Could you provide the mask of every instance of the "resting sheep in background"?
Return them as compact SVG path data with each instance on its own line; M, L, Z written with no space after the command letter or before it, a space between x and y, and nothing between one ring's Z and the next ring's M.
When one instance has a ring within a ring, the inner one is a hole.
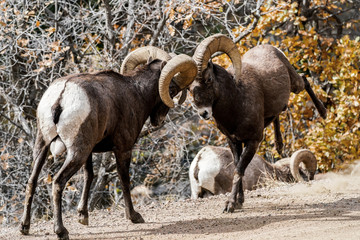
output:
M226 136L234 158L235 168L231 193L223 212L233 212L236 205L241 207L244 200L242 181L246 168L254 156L259 145L263 138L263 129L274 121L278 123L279 114L287 107L290 92L298 93L306 89L322 117L326 118L326 109L314 93L305 77L298 75L282 51L270 45L262 45L252 48L241 57L237 47L231 39L221 34L217 34L203 40L197 47L193 57L198 67L198 73L195 81L191 84L190 89L200 116L206 119L213 117L220 131ZM233 65L234 74L229 73L223 68L209 61L212 55L218 51L222 51L229 55ZM164 102L168 105L173 102L168 92ZM279 136L279 127L275 128Z
M169 109L162 101L159 92L164 91L164 86L170 87L171 97L175 96L179 91L187 87L193 80L196 73L196 66L191 57L180 55L172 58L164 51L151 47L146 47L135 50L124 60L121 70L121 74L111 71L77 74L58 79L51 84L42 97L37 110L37 118L38 130L33 152L34 164L27 186L23 217L21 221L21 231L24 235L29 233L30 223L30 210L39 174L48 154L49 148L54 156L66 151L67 155L64 164L54 177L52 190L54 210L54 231L60 239L69 239L68 230L63 226L61 207L61 196L66 183L80 168L84 166L85 185L78 208L82 223L87 224L88 220L87 200L91 183L93 179L92 152L102 152L111 151L115 153L117 169L121 182L125 204L126 217L134 223L144 223L142 216L134 210L130 194L129 168L132 149L145 122L150 115L151 125L159 125L164 120ZM125 76L139 64L145 65ZM181 74L173 79L175 73ZM166 85L162 84L164 80L168 81Z
M235 170L235 166L233 160L233 156L229 148L208 146L200 150L190 165L189 174L191 189L191 198L195 199L209 192L214 195L223 194L231 191L233 178L233 174ZM304 149L296 151L290 158L285 158L278 161L274 164L268 162L258 155L256 153L246 169L242 181L243 190L253 190L270 179L274 179L285 182L313 180L317 166L317 162L315 157L311 151Z

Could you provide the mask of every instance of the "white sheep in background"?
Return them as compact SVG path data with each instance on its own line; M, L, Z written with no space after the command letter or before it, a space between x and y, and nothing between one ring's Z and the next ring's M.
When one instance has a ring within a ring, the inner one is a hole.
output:
M226 193L231 191L233 178L235 167L233 161L233 156L229 148L210 146L206 146L200 150L192 162L189 171L189 176L191 187L191 198L195 199L204 196L204 194L209 193L214 195ZM315 157L312 152L306 149L297 150L290 158L285 158L278 161L274 164L268 162L256 154L248 166L242 180L243 186L243 190L253 190L270 178L286 182L296 181L313 180L317 166L317 162Z

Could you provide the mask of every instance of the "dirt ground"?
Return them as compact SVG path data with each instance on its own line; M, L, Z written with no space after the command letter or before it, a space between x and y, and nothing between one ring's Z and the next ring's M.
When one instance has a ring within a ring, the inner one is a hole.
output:
M78 223L76 215L65 215L64 223L70 233L70 239L251 239L255 240L276 239L304 239L308 240L317 239L360 239L360 166L356 170L346 175L328 175L327 179L314 181L310 183L282 184L245 193L246 197L243 209L231 214L222 213L226 196L222 195L196 200L171 201L156 203L136 208L142 215L147 223L141 224L133 224L124 218L124 213L123 209L96 211L90 213L90 226L84 226ZM36 220L32 223L29 236L21 236L16 227L1 228L0 239L57 239L52 230L53 221L46 221Z

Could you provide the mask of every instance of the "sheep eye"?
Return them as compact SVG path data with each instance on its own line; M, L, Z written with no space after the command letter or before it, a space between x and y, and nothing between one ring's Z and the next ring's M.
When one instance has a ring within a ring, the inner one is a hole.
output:
M194 100L198 102L199 102L200 98L200 96L196 94L194 97Z

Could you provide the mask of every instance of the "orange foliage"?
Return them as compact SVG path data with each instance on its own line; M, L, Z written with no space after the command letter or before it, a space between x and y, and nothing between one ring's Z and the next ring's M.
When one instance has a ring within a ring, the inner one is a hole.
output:
M328 115L326 121L321 118L314 107L308 94L304 91L297 95L291 94L288 110L281 115L281 129L285 144L284 155L289 156L293 152L301 148L308 148L315 154L318 160L320 170L324 171L341 168L348 163L360 158L360 122L359 73L360 51L360 37L353 39L346 35L339 39L323 36L319 30L306 24L306 17L302 16L297 3L288 4L288 1L278 1L278 5L272 5L270 1L262 6L261 11L266 14L262 15L257 26L248 37L242 39L238 46L242 54L251 48L259 44L269 43L282 49L291 63L299 73L306 74L316 95L326 104ZM269 154L276 158L281 158L275 150L273 126L264 130L265 138L259 150L260 155ZM290 34L283 28L274 27L286 22L292 22L298 31ZM215 62L225 67L229 66L232 62L224 55L215 58ZM328 1L319 0L311 2L311 7L325 5ZM327 10L341 9L340 5L328 4ZM234 34L240 34L244 29L240 27L233 30ZM329 12L319 12L320 17L329 17ZM333 21L330 17L324 24ZM351 28L351 23L347 23L347 28Z

